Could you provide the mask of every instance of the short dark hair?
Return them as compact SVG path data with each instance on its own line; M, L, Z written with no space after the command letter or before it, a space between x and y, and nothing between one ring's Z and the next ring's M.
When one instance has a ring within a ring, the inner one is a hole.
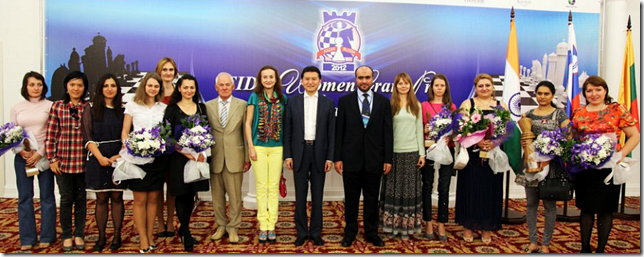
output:
M373 70L370 66L366 65L363 65L359 66L359 67L355 69L354 74L356 78L357 76L357 70L363 67L366 67L370 69L373 76Z
M302 71L301 75L301 79L303 78L305 73L309 72L313 72L317 73L319 79L321 79L321 74L320 69L314 66L306 66Z
M48 87L43 76L39 73L34 71L29 71L31 72L28 72L24 75L23 80L21 91L21 95L27 100L30 98L28 92L27 88L28 84L28 79L30 78L34 78L41 81L43 86L42 92L41 93L40 100L45 99L48 91Z
M63 86L65 90L65 92L63 100L64 103L69 103L71 100L67 87L68 82L74 79L82 79L84 87L84 89L83 93L81 97L81 101L84 101L83 97L87 94L89 85L88 84L88 80L85 74L79 71L72 71L65 77Z

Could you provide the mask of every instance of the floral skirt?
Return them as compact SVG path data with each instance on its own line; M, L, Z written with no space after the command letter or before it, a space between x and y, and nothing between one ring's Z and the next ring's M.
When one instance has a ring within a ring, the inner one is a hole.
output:
M421 172L416 166L419 157L418 152L410 152L408 153L394 153L392 171L383 177L380 193L380 225L385 233L407 235L412 235L416 233L420 233L422 229L422 185Z

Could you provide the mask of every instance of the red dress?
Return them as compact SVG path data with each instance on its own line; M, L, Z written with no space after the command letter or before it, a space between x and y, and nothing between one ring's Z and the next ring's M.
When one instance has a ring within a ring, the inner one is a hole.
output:
M613 212L617 212L620 186L616 185L612 185L612 180L609 185L604 185L603 179L611 173L611 169L588 169L580 172L575 179L576 206L583 211L598 213ZM622 129L626 127L635 126L637 122L621 104L613 103L608 105L605 109L597 111L588 111L586 106L577 109L573 114L572 120L574 129L581 133L615 133L618 139L622 134ZM621 145L617 144L617 151L621 150Z

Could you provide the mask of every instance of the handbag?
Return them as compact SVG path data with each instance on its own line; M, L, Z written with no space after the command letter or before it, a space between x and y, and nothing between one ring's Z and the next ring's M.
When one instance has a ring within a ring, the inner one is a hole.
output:
M282 173L280 180L279 185L280 194L282 198L285 198L287 194L286 181Z
M563 176L548 176L538 183L538 189L539 199L548 200L563 201L567 201L572 200L573 196L573 185L565 175Z

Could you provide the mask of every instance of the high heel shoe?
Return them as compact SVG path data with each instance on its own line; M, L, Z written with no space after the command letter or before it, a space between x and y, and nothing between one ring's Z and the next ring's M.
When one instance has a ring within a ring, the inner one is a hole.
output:
M74 238L74 248L78 250L84 250L85 248L85 243L83 239L82 238L78 237ZM83 242L81 243L76 243L76 239L76 238L80 238L80 240Z
M158 248L158 246L156 245L150 245L148 249L150 251L157 250Z
M276 241L276 237L275 232L274 230L270 230L269 232L268 230L268 236L267 241L270 243L275 243Z
M261 230L263 231L260 231L258 238L258 242L261 243L266 243L267 239L267 233L269 233L265 230Z
M102 251L104 249L105 245L105 240L106 242L105 238L99 238L99 239L96 243L93 248L93 251Z
M481 241L485 244L490 244L492 241L491 234L489 233L487 233L487 238L486 235L485 237L486 233L483 233L481 236Z
M120 248L121 246L121 238L117 238L119 239L113 239L113 240L110 245L110 249L112 250L116 250Z
M184 237L182 231L181 233L181 228L179 228L179 231L178 229L177 233L179 236L181 242L185 241L184 240ZM190 239L192 240L193 245L195 245L199 243L198 240L191 236L190 235Z
M157 233L157 236L160 238L164 237L168 237L168 233L165 222L163 225L163 228L164 230Z
M196 240L190 236L184 236L180 237L182 242L184 243L184 247L185 251L190 252L192 252L194 247L194 243Z
M474 242L473 241L473 234L469 235L471 236L466 236L466 234L467 233L463 232L463 240L468 243ZM472 233L471 231L470 233Z
M146 248L148 249L139 249L139 253L149 253L150 252L150 248Z

